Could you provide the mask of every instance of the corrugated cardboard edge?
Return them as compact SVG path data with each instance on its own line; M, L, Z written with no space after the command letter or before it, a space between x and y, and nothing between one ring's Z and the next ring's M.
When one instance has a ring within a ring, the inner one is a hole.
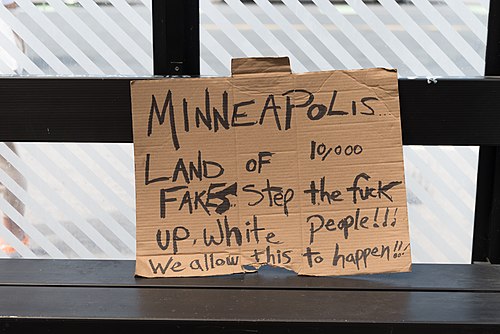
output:
M231 64L231 70L232 76L246 75L250 74L277 73L284 73L291 74L290 61L288 57L255 57L253 58L236 58L232 59Z

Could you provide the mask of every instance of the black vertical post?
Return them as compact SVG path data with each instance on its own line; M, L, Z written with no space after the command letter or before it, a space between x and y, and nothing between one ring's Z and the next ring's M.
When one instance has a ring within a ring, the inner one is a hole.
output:
M475 216L472 261L484 261L488 260L492 263L500 263L500 148L495 146L480 146L477 182ZM490 5L488 21L488 33L486 51L485 76L491 76L500 75L500 1L496 0L490 0Z
M199 0L152 0L153 24L153 53L154 75L183 75L196 76L200 75L200 52L199 29Z

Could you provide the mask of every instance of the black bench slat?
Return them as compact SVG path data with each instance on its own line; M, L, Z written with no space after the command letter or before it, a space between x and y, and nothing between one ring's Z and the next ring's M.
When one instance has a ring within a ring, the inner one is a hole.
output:
M38 287L2 287L0 290L1 299L5 302L0 303L0 318L16 317L20 319L66 319L123 320L185 322L211 321L232 322L284 322L344 324L351 323L394 324L500 324L500 293L445 292L327 291L277 290L203 289L118 288Z
M413 272L409 273L388 274L341 277L314 277L298 276L284 270L264 268L257 274L235 275L212 277L190 278L149 279L133 277L135 261L91 260L48 260L2 259L0 263L0 286L12 285L25 286L92 286L97 287L164 288L249 289L260 289L281 290L285 289L306 290L341 290L402 291L440 291L449 292L453 291L472 292L500 292L500 266L490 265L432 265L418 264L413 266Z
M132 124L131 120L129 78L0 78L0 141L41 142L93 142L132 143ZM424 78L399 80L403 143L407 145L500 145L500 133L497 126L500 122L497 100L493 98L500 90L500 77L477 78L438 78L435 83Z

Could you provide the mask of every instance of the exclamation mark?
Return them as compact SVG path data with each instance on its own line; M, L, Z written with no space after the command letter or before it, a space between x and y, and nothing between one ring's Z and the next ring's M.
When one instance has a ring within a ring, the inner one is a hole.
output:
M402 255L404 255L406 250L409 248L410 244L408 242L408 244L404 249Z
M387 227L387 224L389 212L389 208L386 208L386 210L384 218L383 227Z
M396 224L396 217L398 208L395 208L394 214L394 218L392 223L391 224L391 225L393 228Z
M373 227L378 228L379 226L377 222L379 210L379 208L377 207L375 212L374 221Z
M393 257L395 260L405 254L403 253L401 253L402 245L403 245L403 241L396 241L394 248L394 252Z

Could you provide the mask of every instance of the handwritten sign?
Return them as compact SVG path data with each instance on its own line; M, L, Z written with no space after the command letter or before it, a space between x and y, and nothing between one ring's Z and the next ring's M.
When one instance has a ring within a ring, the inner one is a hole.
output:
M131 82L137 201L137 249L136 274L143 277L217 275L252 271L265 264L289 269L303 275L337 275L410 271L411 262L403 165L397 75L395 70L375 69L291 74L288 58L233 59L231 78L178 78L158 80L140 80Z

